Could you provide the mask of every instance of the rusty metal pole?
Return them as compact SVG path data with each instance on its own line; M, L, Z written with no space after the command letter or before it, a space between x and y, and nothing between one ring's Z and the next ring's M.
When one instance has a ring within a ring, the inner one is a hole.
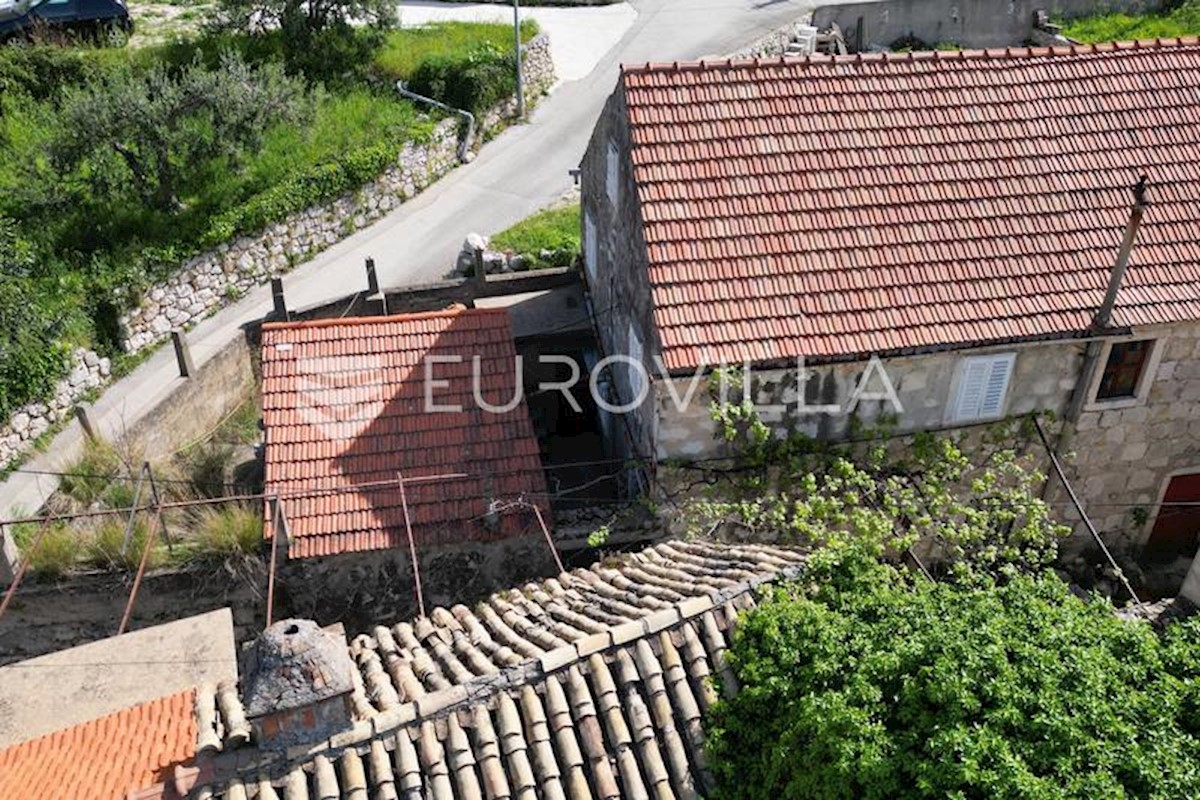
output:
M37 534L23 555L12 581L5 593L4 597L0 604L0 618L2 618L23 579L31 562L32 557L49 527L50 521L46 520L41 525Z
M124 557L132 540L134 523L141 495L146 466L144 463L135 486L135 493L131 504L131 508L120 550L120 555Z
M398 471L397 478L410 553L416 594L420 615L423 619L426 614L417 556L406 495L405 480L402 473Z
M155 539L162 511L161 507L155 510L155 514L151 521L139 565L123 615L117 635L122 635L126 631L141 583Z
M538 505L534 503L527 505L531 505L538 521L557 566L559 574L565 573L565 569L558 552L554 544L549 530Z
M273 497L271 501L272 507L272 541L268 579L266 621L266 627L270 627L273 622L275 577L277 560L278 544L280 536L281 522L281 518L283 514L282 504L278 497Z

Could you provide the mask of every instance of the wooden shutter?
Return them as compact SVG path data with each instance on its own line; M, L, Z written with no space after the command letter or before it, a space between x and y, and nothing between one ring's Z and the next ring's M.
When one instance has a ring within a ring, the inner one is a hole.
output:
M973 357L965 359L954 409L954 420L962 422L997 418L1002 415L1009 382L1015 359L1015 353Z

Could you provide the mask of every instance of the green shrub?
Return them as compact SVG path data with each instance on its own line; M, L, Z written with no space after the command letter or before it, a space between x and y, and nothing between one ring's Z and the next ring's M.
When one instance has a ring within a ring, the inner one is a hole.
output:
M82 455L74 462L63 468L58 490L86 508L101 499L114 482L112 476L127 475L126 467L115 447L107 442L89 440Z
M125 539L127 521L123 518L109 518L96 527L87 543L85 557L88 563L100 569L113 570L136 570L139 566L149 529L149 524L144 513L135 519L129 545L125 553L121 554L121 547ZM153 549L148 558L148 568L159 562Z
M515 91L515 78L511 52L492 44L488 43L475 46L463 54L430 55L423 60L412 74L408 87L414 92L436 99L453 107L478 112L484 111Z
M512 54L513 32L511 25L487 23L445 22L394 30L388 33L384 45L375 55L373 65L376 73L390 81L409 80L423 63L430 59L460 59L473 50L485 46ZM527 19L521 23L522 42L527 42L538 34L536 21Z
M228 506L203 508L197 516L194 528L197 547L202 552L221 557L256 554L260 549L263 539L263 517L260 509L249 505L233 504Z
M61 578L75 567L82 550L81 543L75 531L66 523L51 523L40 536L40 541L36 532L32 536L27 553L30 560L30 568L39 575L49 578Z
M532 259L534 267L563 267L571 265L580 252L581 242L580 204L574 203L570 205L540 211L493 237L491 243L494 248L512 251ZM540 253L545 250L553 254L544 260Z
M1174 625L1161 637L1147 623L1121 621L1105 601L1082 602L1054 575L1015 577L1005 585L970 588L906 578L889 568L862 566L840 567L780 592L741 619L728 657L742 688L734 698L717 704L708 724L710 758L723 798L850 798L861 800L920 798L1021 798L1025 800L1194 797L1200 794L1200 726L1200 617Z
M1062 22L1062 33L1070 38L1087 43L1159 38L1170 38L1200 34L1200 1L1189 0L1178 4L1169 4L1164 9L1137 14L1115 13L1083 17Z
M205 442L194 447L185 456L190 484L197 496L211 498L224 496L234 456L234 448L227 444L215 442Z

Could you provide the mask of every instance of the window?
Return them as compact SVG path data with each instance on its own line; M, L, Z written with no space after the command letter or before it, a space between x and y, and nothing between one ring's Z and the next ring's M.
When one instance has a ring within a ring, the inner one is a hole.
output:
M1096 400L1110 400L1136 397L1143 373L1153 347L1153 340L1132 341L1112 343L1096 394Z
M589 286L594 291L596 287L596 282L598 251L598 247L595 223L590 213L586 213L584 224L585 264Z
M616 145L611 140L608 144L607 154L606 187L608 198L614 207L618 204L619 194L619 152Z
M1015 360L1015 353L971 357L963 360L957 394L953 407L953 421L965 422L998 418L1003 415L1004 404Z

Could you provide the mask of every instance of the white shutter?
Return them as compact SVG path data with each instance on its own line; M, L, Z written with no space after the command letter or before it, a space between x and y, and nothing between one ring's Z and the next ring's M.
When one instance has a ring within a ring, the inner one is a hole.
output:
M1015 353L972 357L964 359L957 397L954 404L954 421L963 422L997 418L1001 416L1015 359Z
M598 253L598 247L596 225L590 213L586 213L584 227L585 251L585 267L587 271L588 283L594 290L596 283L596 277Z
M619 197L619 152L617 147L611 140L608 144L607 154L606 175L606 188L608 197L611 203L614 207L617 205Z

